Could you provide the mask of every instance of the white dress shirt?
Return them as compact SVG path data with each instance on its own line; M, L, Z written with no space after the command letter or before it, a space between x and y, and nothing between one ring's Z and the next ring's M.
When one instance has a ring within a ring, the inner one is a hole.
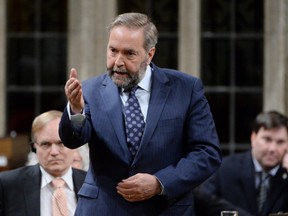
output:
M42 175L41 181L40 200L40 208L41 216L51 216L52 214L52 198L54 189L53 188L50 183L55 178L48 173L40 166L40 168ZM73 216L75 212L77 202L76 195L74 189L74 187L72 175L72 168L70 167L66 174L60 177L66 182L65 187L64 189L66 193L67 201L68 214L69 216Z

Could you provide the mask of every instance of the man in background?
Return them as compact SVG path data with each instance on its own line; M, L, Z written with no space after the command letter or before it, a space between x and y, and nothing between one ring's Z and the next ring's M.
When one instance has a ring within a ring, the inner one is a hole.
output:
M65 216L70 216L74 215L77 201L77 194L86 176L86 172L71 167L74 157L74 150L69 149L64 146L59 137L58 132L59 123L63 112L52 110L39 115L35 118L32 124L31 139L32 137L32 151L36 152L38 164L19 168L14 170L6 171L0 173L0 216L14 216L18 215L25 216L53 216L57 214ZM65 197L66 203L60 205L59 193L55 195L57 188L61 187L61 196ZM53 187L53 182L62 182L62 186Z
M201 189L208 193L227 201L234 206L235 210L242 209L255 216L266 216L271 213L284 212L288 212L288 186L287 171L283 168L281 164L288 147L288 120L286 116L276 111L271 111L258 114L252 126L251 141L251 150L243 153L234 154L224 158L221 166L217 172L209 179L201 185Z

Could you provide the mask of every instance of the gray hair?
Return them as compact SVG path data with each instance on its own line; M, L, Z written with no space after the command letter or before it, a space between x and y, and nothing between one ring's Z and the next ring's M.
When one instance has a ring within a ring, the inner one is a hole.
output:
M147 53L151 48L156 47L156 46L158 39L158 32L156 27L149 17L147 15L139 13L125 13L117 16L113 21L108 27L108 33L110 34L111 30L115 27L124 26L131 29L138 29L142 28L145 40L144 43L144 48Z

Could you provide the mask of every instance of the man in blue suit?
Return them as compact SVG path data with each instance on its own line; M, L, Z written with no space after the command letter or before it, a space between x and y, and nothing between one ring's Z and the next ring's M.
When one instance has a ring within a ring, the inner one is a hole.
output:
M107 74L86 80L81 84L77 77L76 69L71 70L70 77L65 86L65 92L69 102L62 118L59 129L60 136L64 144L70 148L77 148L85 143L89 143L91 165L83 185L78 194L79 198L76 211L76 215L175 215L194 215L193 189L211 175L221 164L221 153L218 139L212 115L207 101L204 95L203 85L199 79L175 70L160 68L150 62L154 56L158 33L155 26L146 15L137 13L126 13L118 16L109 27L109 35L107 49ZM126 140L125 117L125 103L128 99L130 89L137 87L136 94L145 124L142 137L140 144L135 147L134 152L130 152L131 142Z
M246 210L249 214L257 216L266 216L272 213L284 212L288 212L288 178L286 169L282 167L282 161L288 146L288 121L287 117L276 111L261 112L257 116L252 127L251 138L251 150L235 154L225 157L219 170L200 187L207 193L217 196L233 205L235 210L242 209ZM267 177L261 180L261 173L267 173ZM264 188L263 193L261 189ZM220 208L218 214L220 214Z

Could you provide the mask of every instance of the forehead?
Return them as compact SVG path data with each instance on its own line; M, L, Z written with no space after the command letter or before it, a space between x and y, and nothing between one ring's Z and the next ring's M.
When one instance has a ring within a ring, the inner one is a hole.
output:
M38 139L40 138L44 140L49 140L54 139L52 140L58 139L56 140L60 139L59 136L58 132L59 124L60 119L55 119L48 122L43 126L43 127L36 131L35 130L35 135Z
M143 47L144 43L144 36L143 29L133 29L122 26L118 26L111 29L109 37L109 43L108 41L109 46L121 46L126 47L124 46L139 47Z
M270 129L266 129L263 127L260 128L257 134L261 134L269 135L273 136L272 135L277 137L282 138L288 139L288 132L286 128L286 127L282 126L284 127L279 127Z

